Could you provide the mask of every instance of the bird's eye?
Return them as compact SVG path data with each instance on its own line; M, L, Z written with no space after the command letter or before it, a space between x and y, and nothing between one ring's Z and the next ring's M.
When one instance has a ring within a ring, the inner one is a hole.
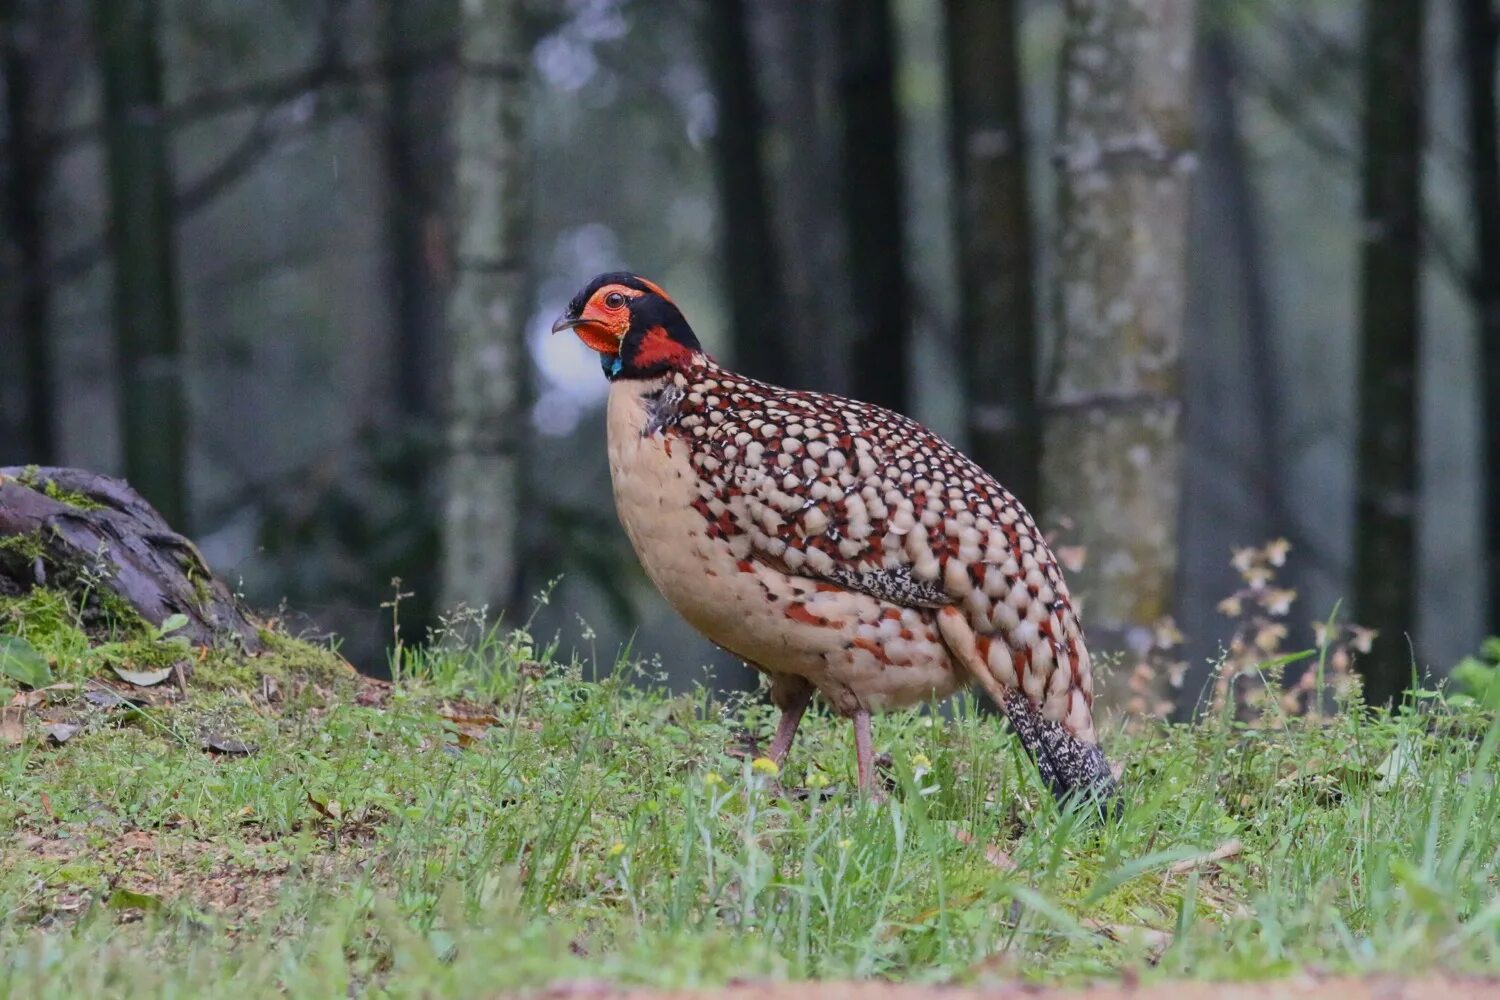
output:
M604 302L607 307L613 309L621 307L625 303L625 298L621 292L612 292L605 297Z

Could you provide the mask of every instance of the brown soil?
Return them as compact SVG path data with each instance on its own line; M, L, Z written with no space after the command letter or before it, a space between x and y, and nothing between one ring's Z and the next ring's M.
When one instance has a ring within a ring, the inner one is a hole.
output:
M602 1000L619 997L631 1000L799 1000L812 997L821 1000L1284 1000L1310 1000L1314 998L1337 998L1341 1000L1493 1000L1500 995L1500 978L1486 979L1443 976L1416 978L1377 976L1360 978L1305 975L1275 982L1226 984L1183 982L1146 985L1113 983L1077 989L1049 989L1023 984L1005 984L979 988L933 987L867 982L743 985L716 991L647 992L643 991L621 992L599 984L561 986L544 994L558 1000Z

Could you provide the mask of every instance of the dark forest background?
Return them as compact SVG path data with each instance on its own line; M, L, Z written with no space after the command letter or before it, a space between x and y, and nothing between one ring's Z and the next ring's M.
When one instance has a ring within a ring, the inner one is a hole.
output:
M1096 644L1142 651L1174 620L1190 676L1203 678L1229 630L1218 603L1244 584L1233 550L1284 537L1292 548L1272 587L1297 593L1285 623L1297 647L1335 607L1380 633L1363 662L1369 695L1390 698L1417 668L1439 675L1500 627L1500 153L1497 149L1497 7L1488 0L477 0L3 0L0 271L0 464L68 464L126 475L247 597L307 630L337 633L361 668L383 669L399 593L399 627L416 640L457 606L486 607L606 662L626 640L678 679L749 680L674 618L640 573L614 518L602 440L603 381L592 354L547 329L569 296L596 271L628 267L668 287L712 352L754 376L864 397L909 412L959 443L1056 528Z

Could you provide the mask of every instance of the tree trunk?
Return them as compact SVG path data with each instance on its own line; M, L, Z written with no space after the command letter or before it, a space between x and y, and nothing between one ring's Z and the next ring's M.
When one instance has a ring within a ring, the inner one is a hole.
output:
M1036 503L1038 490L1040 433L1037 419L1033 239L1018 32L1019 9L1015 0L946 0L946 15L952 151L959 264L961 342L967 389L968 453L1026 504Z
M97 590L105 587L131 606L148 622L158 626L176 614L187 619L179 633L199 645L234 644L252 653L262 648L259 627L229 587L213 575L193 542L178 533L137 493L124 482L79 469L28 467L0 468L0 540L11 543L0 547L0 594L23 593L39 585L78 592L81 605L98 605Z
M1362 249L1360 277L1359 420L1357 476L1355 612L1362 623L1381 632L1371 652L1359 660L1368 702L1386 704L1399 696L1411 678L1412 658L1408 643L1415 621L1417 462L1416 447L1418 336L1420 319L1421 187L1424 128L1423 46L1424 12L1422 0L1367 0L1365 7Z
M832 5L801 0L757 0L746 9L754 33L763 46L756 64L766 101L767 161L775 239L781 258L780 283L788 305L785 320L793 371L784 385L850 394L850 346L854 324L851 314L846 241L842 223L838 82L837 12Z
M714 146L721 205L721 240L725 287L729 295L733 362L743 373L777 384L789 384L793 374L779 256L772 229L765 170L763 116L756 85L745 0L723 0L705 18L709 67L717 103L717 123Z
M0 40L6 96L6 230L14 256L18 289L14 306L25 389L24 428L19 445L26 461L43 464L57 461L53 358L50 325L50 291L46 271L48 249L45 215L50 157L44 141L34 88L40 53L36 49L39 34L34 3L27 0L5 0L0 7Z
M114 294L114 322L118 356L125 475L158 508L169 523L180 526L187 524L186 457L186 420L177 293L170 136L163 113L163 69L157 43L158 11L156 0L94 0L94 25L102 88Z
M1295 532L1283 494L1281 475L1281 384L1276 332L1267 290L1264 241L1260 227L1261 209L1252 184L1252 168L1247 158L1237 90L1240 74L1237 47L1228 27L1220 18L1203 30L1198 77L1204 98L1222 134L1215 138L1223 161L1224 209L1237 255L1238 299L1248 351L1247 377L1260 444L1259 453L1246 458L1253 462L1259 512L1272 535Z
M838 51L841 58L839 85L842 99L844 204L855 328L852 346L853 395L903 413L908 411L907 341L910 324L910 302L904 266L904 203L899 153L899 124L895 103L894 36L889 0L840 0Z
M447 496L443 529L443 604L504 607L512 600L517 571L516 536L522 482L521 451L525 424L524 393L525 256L523 242L526 219L524 144L526 56L518 0L461 0L461 61L455 107L456 201L456 273L447 311L452 355Z
M1482 355L1483 426L1486 494L1486 562L1488 569L1488 632L1500 636L1500 143L1496 137L1500 124L1500 104L1497 100L1497 48L1500 44L1500 15L1490 0L1461 0L1461 33L1463 37L1467 102L1473 214L1476 231L1476 262L1473 294L1479 321L1479 339Z
M1045 402L1042 495L1047 511L1076 522L1069 538L1087 547L1087 563L1075 577L1075 590L1083 596L1091 632L1107 647L1138 638L1128 630L1148 625L1170 611L1176 567L1181 455L1181 360L1184 338L1187 215L1192 155L1191 67L1194 36L1192 0L1068 0L1063 66L1059 182L1058 343Z
M386 83L383 138L387 200L386 208L390 282L396 335L394 384L397 409L406 418L426 425L433 417L435 355L441 336L442 313L431 237L437 210L432 155L435 109L424 106L419 90L414 52L428 18L426 10L405 0L386 0L382 14L385 55L390 68Z

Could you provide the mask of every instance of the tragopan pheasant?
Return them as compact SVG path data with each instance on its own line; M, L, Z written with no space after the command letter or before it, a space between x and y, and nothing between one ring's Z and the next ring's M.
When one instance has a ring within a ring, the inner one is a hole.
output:
M622 271L596 276L570 303L552 331L571 329L600 356L610 387L607 408L608 453L617 513L645 570L669 603L706 637L769 675L771 698L782 714L768 755L781 763L814 691L855 724L858 784L868 791L874 782L870 713L941 699L974 681L999 704L1054 794L1114 795L1114 780L1095 737L1089 655L1059 567L1031 515L985 471L941 438L904 416L860 401L768 385L724 369L707 356L678 307L658 285Z

